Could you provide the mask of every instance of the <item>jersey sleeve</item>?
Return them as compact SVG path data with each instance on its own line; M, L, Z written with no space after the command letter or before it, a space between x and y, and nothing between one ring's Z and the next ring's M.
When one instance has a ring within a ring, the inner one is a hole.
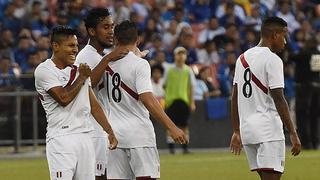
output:
M146 61L142 61L142 63L140 63L136 69L136 80L135 84L136 84L137 93L140 94L147 92L153 92L151 80L151 69L149 63Z
M238 58L236 62L235 71L234 75L233 84L234 85L240 83L238 82L239 80L239 71L240 63L239 65L240 59Z
M91 68L89 69L94 69L99 63L101 61L102 57L95 53L93 53L86 51L89 52L85 54L85 52L82 53L77 56L75 63L76 66L79 66L81 63L86 64Z
M266 68L267 77L268 81L268 85L270 89L280 88L284 88L284 79L283 64L282 60L278 57L277 56L273 56L273 58L268 61Z
M54 87L63 86L59 80L57 75L52 71L48 69L43 67L39 67L35 73L35 82L37 86L42 88L46 91L47 91Z

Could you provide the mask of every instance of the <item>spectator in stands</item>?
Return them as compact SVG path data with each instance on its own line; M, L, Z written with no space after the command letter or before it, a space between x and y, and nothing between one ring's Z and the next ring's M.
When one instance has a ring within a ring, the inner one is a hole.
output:
M209 6L209 0L194 0L196 1L191 1L191 3L189 9L189 19L191 23L203 23L207 22L211 15L211 10Z
M219 35L217 36L213 39L216 44L218 47L218 49L224 49L227 42L233 41L234 43L239 44L240 44L240 34L238 28L235 24L229 24L226 26L226 30L225 34Z
M243 20L236 14L235 10L235 6L233 2L228 2L227 4L226 2L225 13L222 17L219 18L219 24L225 27L227 24L231 24L232 23L239 27L240 26L243 24Z
M257 39L257 35L256 31L255 31L252 29L247 29L245 33L246 33L245 36L245 41L242 41L241 48L242 52L244 52L250 48L251 48L257 45L258 44Z
M118 24L125 20L129 20L130 16L130 12L128 8L125 5L125 4L124 0L113 0L113 6L110 8L109 9L112 15L114 23L117 24Z
M0 57L0 91L8 91L13 90L17 83L15 77L16 77L20 74L19 73L17 68L13 68L13 65L11 60L10 57L4 56Z
M9 29L13 32L14 35L17 35L19 30L20 30L22 24L21 20L15 17L14 14L16 7L13 3L9 3L6 8L4 14L3 18L1 20L0 18L3 27Z
M151 66L159 64L163 67L164 71L165 74L167 71L172 65L170 62L169 64L167 58L166 60L166 55L164 51L160 50L158 52L157 50L155 57L149 61L149 62Z
M151 37L152 39L153 35L160 33L160 32L157 28L155 19L151 19L151 18L147 20L146 27L144 30L146 36L144 37L147 39L144 39L148 42L152 40Z
M161 64L156 64L152 66L151 67L151 76L153 91L153 93L163 108L164 108L164 102L165 92L163 86L163 81L164 69Z
M198 63L198 59L196 51L194 47L193 46L193 33L191 28L189 27L184 27L181 31L181 32L178 39L177 46L181 46L185 48L187 50L188 54L186 62L187 65L194 64Z
M196 83L194 91L194 100L196 101L200 101L208 98L209 96L209 91L207 86L205 82L201 79L199 75L197 75L196 78Z
M214 39L216 36L225 34L225 28L219 25L218 19L215 17L211 17L209 21L209 23L208 27L200 32L198 39L198 43L201 45L202 45L206 42Z
M231 1L233 0L221 0L221 2L217 9L216 13L216 17L220 18L224 16L226 13L227 6L231 7L232 8L233 8L234 14L239 18L240 18L241 21L244 21L246 17L244 10L242 7L236 4L233 4L235 3ZM233 5L234 7L232 7Z
M291 6L289 1L285 0L280 0L279 3L280 8L275 14L276 16L281 18L285 20L288 24L288 29L289 33L293 33L296 29L300 28L300 23L298 22L297 21L294 14L291 11Z
M215 42L213 40L209 40L204 43L204 48L200 49L197 50L197 56L199 60L198 62L203 65L209 66L210 65L214 64L218 64L220 60L220 56L219 56Z
M34 47L32 45L32 41L29 37L23 36L21 37L19 37L18 43L18 47L14 49L14 56L15 62L19 64L19 65L22 69L26 67L27 65L27 61L29 53L34 50Z
M27 13L27 5L25 0L14 0L13 3L16 7L14 14L15 17L19 19L22 19Z
M246 17L245 21L244 22L245 25L248 26L252 27L256 32L259 32L261 28L262 20L262 18L260 14L260 6L257 2L256 4L252 4L251 7L251 15Z
M221 90L220 92L219 88L214 86L212 81L212 77L211 75L209 66L205 66L201 68L198 75L198 78L202 80L205 84L208 90L208 94L207 96L211 98L220 96L221 94Z
M141 22L141 23L145 21L149 14L148 9L148 8L145 3L144 0L137 0L133 3L132 3L131 7L133 12L136 12L138 15L139 22Z
M5 28L1 31L0 38L0 55L4 55L4 54L11 57L12 55L13 57L13 49L15 41L12 31L9 29Z
M177 29L177 25L178 25L176 20L172 19L169 23L167 30L164 32L162 40L163 40L163 44L165 48L166 47L168 51L172 51L174 49L173 45L175 45L177 41L178 37Z
M306 42L306 46L301 52L294 56L289 59L296 63L295 75L296 87L296 116L298 132L301 137L301 143L303 148L308 149L317 149L319 141L318 132L318 123L320 104L320 52L317 48L318 42L316 39L312 38Z
M168 70L164 77L165 97L166 112L176 125L183 130L187 137L189 136L188 122L189 114L195 110L194 94L193 96L195 82L195 78L193 73L190 67L185 64L187 59L188 54L187 50L183 47L177 47L174 51L174 59L175 65ZM174 145L174 141L168 134L167 138L167 142L169 147L170 153L175 154ZM183 153L189 153L187 144L183 144ZM179 89L179 91L176 90Z

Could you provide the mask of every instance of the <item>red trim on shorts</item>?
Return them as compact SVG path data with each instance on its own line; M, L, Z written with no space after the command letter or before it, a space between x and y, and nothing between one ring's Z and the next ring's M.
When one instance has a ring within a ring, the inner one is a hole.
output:
M254 169L250 171L255 171L259 172L263 171L264 172L272 172L281 173L282 175L283 172L278 171L273 168L256 168L258 169Z
M150 176L139 176L141 177L136 177L137 180L155 180L155 178L153 178Z
M122 81L121 82L121 87L132 97L138 101L139 99L139 95L129 87ZM114 74L114 71L108 66L107 65L106 70L111 76Z
M268 88L262 84L262 83L251 71L252 81L266 94L268 94ZM245 68L250 68L248 64L245 59L244 54L241 54L240 57L241 62L244 68L247 69Z
M68 82L65 87L71 85L75 78L77 70L77 66L73 65L71 65L71 69L72 68L70 72L70 78Z

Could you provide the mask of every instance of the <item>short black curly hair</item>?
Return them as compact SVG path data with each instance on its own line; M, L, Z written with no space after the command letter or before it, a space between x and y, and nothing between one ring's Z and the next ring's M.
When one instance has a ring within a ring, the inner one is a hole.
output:
M78 33L77 30L74 29L68 26L58 25L59 26L55 26L52 30L51 37L51 43L55 42L59 43L61 39L61 37L70 36L76 35L77 37Z
M122 45L132 44L136 42L138 38L138 30L136 24L127 20L126 20L117 25L116 26L114 30L114 35L116 39L117 39L119 44Z
M108 9L104 8L94 8L90 10L87 15L84 19L86 29L91 28L96 28L97 25L106 17L111 16L111 15Z

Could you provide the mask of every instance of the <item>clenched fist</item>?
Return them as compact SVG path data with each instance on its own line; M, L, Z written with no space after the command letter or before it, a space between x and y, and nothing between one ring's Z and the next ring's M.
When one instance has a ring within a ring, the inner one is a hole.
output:
M90 67L86 64L81 63L79 66L79 76L86 78L85 79L89 77L91 75L91 71Z

